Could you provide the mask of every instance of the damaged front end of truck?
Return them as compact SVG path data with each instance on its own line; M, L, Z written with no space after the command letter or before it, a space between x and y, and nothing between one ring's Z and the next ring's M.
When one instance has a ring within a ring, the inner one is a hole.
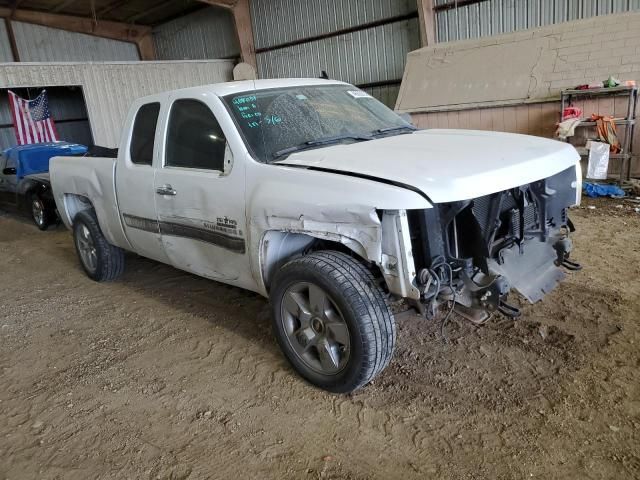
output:
M553 289L565 275L565 271L579 270L581 266L570 259L572 244L570 237L574 227L568 215L568 208L578 202L580 186L577 181L575 168L569 168L553 176L521 186L468 200L436 204L434 208L407 211L406 215L415 272L413 283L419 292L419 298L410 299L413 306L429 317L434 315L438 307L444 303L453 302L458 313L477 324L485 322L492 312L498 312L516 319L520 314L519 309L508 302L508 294L513 288L533 304Z

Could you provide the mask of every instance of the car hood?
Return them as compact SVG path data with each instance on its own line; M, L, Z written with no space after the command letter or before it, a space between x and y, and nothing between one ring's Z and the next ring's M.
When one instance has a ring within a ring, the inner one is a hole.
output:
M338 145L295 153L276 163L297 166L303 166L376 178L410 186L421 191L434 203L441 203L471 199L523 185L551 176L575 165L580 157L571 145L558 141L532 136L498 132L463 130L443 130L433 129L345 145Z

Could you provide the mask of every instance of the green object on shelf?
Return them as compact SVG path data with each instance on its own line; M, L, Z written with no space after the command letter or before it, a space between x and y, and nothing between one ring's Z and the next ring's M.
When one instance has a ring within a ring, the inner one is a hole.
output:
M612 76L608 76L610 77L602 83L605 88L611 88L619 86L621 83L619 80Z

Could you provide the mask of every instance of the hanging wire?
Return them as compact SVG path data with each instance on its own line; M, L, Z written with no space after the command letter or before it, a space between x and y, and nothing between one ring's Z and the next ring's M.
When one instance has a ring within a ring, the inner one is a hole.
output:
M91 0L90 3L91 11L93 19L94 25L97 25L97 16L95 6L95 0Z

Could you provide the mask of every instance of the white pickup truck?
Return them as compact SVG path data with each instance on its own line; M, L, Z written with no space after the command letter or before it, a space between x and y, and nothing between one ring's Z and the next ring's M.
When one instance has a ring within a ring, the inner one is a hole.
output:
M63 222L73 233L76 248L85 273L96 281L113 280L123 272L126 250L204 277L257 292L270 299L275 336L291 365L310 383L333 392L350 392L372 380L390 362L396 337L390 301L402 299L431 319L441 305L448 315L452 310L479 324L494 310L515 318L520 311L505 301L512 287L532 302L537 301L563 277L563 269L579 269L571 260L569 207L579 202L581 187L579 156L569 144L530 136L480 131L418 130L366 93L347 83L317 79L232 82L168 92L136 100L127 118L117 158L54 158L50 170L55 200Z

